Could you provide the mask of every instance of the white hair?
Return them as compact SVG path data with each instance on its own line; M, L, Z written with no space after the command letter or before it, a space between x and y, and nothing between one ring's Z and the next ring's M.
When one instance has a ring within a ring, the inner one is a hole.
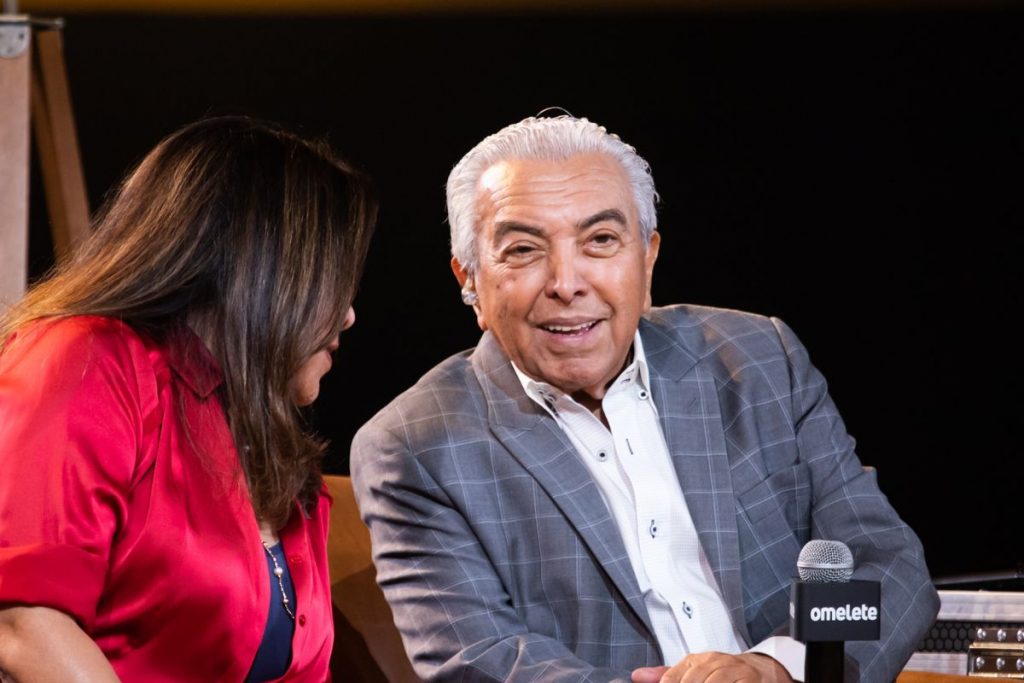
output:
M637 154L636 150L602 127L583 118L578 119L570 116L545 118L530 117L506 127L484 139L465 155L452 170L447 181L447 206L451 235L451 254L470 272L475 272L478 262L476 239L480 177L496 163L517 159L532 159L548 161L562 161L579 154L605 153L620 163L630 181L638 214L641 234L646 245L657 226L655 205L658 198L649 164Z

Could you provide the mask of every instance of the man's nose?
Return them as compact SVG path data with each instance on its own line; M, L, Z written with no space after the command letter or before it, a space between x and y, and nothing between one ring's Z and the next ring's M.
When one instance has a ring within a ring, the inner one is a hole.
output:
M577 297L586 293L588 286L582 270L582 264L574 249L571 254L566 250L553 252L549 258L549 277L545 293L550 297L554 297L568 303Z

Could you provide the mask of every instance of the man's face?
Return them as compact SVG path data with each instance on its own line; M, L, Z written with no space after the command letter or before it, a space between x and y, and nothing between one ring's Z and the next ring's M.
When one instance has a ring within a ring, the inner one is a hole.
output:
M575 156L566 161L519 160L497 163L482 175L479 190L477 237L479 264L471 283L480 298L475 308L481 329L490 329L508 356L524 373L573 395L582 392L597 400L625 364L641 314L650 307L650 283L660 238L655 232L646 248L640 232L637 212L628 178L618 162L605 154L594 153ZM462 284L468 275L455 259L452 267Z

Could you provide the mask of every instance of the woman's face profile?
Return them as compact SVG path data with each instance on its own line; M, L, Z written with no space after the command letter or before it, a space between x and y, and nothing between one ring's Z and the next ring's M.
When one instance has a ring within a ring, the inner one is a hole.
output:
M305 406L314 402L319 395L320 385L320 379L332 368L332 359L331 354L339 348L340 343L339 336L335 335L328 344L318 350L303 363L296 372L291 381L292 392L298 405ZM342 326L342 330L349 329L355 322L354 308L350 307L345 316Z

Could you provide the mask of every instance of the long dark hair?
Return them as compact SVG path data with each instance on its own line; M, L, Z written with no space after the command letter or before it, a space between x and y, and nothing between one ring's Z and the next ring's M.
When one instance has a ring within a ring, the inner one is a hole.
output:
M364 176L336 157L324 142L304 139L274 124L241 117L221 117L190 124L160 142L125 180L95 220L92 234L71 258L25 296L0 322L0 347L13 331L33 319L88 314L113 316L158 339L182 325L189 325L204 339L223 370L225 382L222 397L257 516L278 528L285 525L296 497L307 506L317 499L324 443L311 433L289 384L300 365L339 332L357 287L377 212Z

